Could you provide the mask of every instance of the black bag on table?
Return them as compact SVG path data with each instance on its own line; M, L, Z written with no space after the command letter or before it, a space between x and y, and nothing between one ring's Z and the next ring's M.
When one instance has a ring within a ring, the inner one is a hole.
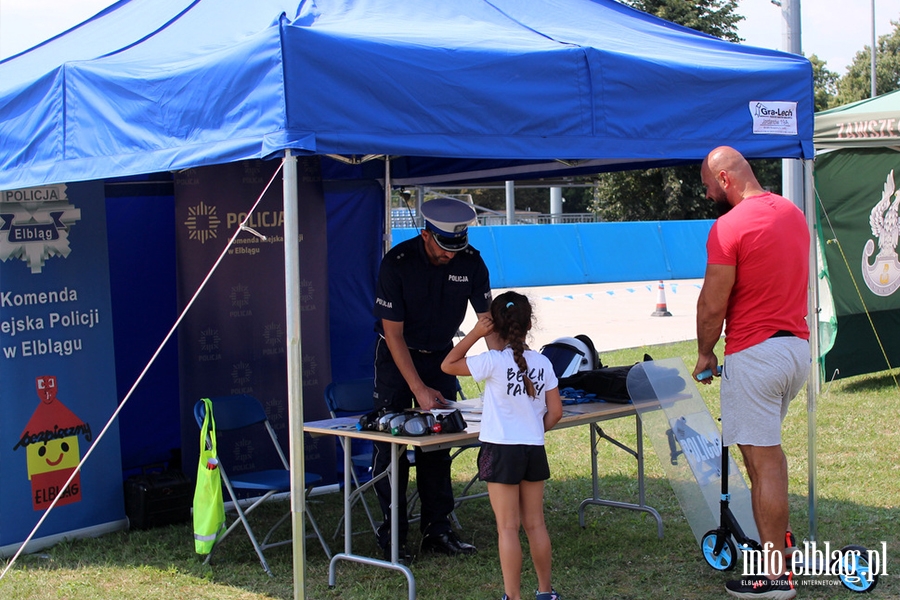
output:
M608 402L623 403L629 403L631 399L627 389L627 375L634 365L605 367L588 371L582 371L570 376L559 379L559 388L572 388L595 394L599 398ZM652 360L652 358L645 354L644 361Z

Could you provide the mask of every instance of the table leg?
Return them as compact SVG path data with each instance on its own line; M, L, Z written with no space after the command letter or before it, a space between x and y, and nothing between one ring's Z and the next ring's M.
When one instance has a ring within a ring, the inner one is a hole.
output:
M404 574L408 583L408 600L416 600L416 586L414 576L409 568L399 562L399 531L398 527L399 471L399 452L406 447L399 444L391 444L391 464L390 468L391 500L391 562L354 554L352 552L352 530L350 526L351 501L350 478L351 459L349 451L345 451L345 493L344 497L345 541L345 551L332 557L329 567L329 587L334 587L336 583L336 565L338 561L342 560L397 570ZM372 484L376 478L366 484ZM377 478L385 475L381 473Z
M348 438L342 438L344 445L343 457L344 459L344 527L345 527L344 540L345 554L352 554L352 526L351 522L352 502L351 500L352 496L351 490L352 484L352 440Z
M636 451L609 436L595 423L590 424L591 436L592 497L582 501L578 511L580 527L585 528L584 509L589 505L599 505L645 512L651 514L657 522L658 538L663 539L663 526L661 517L655 509L645 504L644 462L643 457L642 425L639 417L635 415L636 423L637 447ZM608 441L636 458L638 466L639 504L634 504L602 499L599 496L598 454L597 450L598 436Z

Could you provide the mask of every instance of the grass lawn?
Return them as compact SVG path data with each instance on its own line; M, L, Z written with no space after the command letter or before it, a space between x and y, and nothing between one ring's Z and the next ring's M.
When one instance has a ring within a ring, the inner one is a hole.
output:
M651 444L645 439L646 501L663 515L664 537L658 540L655 521L647 514L600 506L587 506L584 529L578 523L578 504L591 495L589 428L580 426L548 434L547 444L553 476L546 488L545 513L553 545L554 585L564 599L715 599L726 597L723 587L726 579L739 578L741 564L731 573L716 572L706 564ZM246 537L236 532L216 551L211 565L204 565L194 552L190 523L150 530L114 533L98 538L65 542L35 554L22 556L0 583L0 598L7 600L57 599L250 600L293 598L292 553L289 545L266 552L275 577L266 577ZM855 543L874 550L886 549L888 575L881 577L870 598L900 598L900 574L894 558L900 556L900 395L888 373L852 377L827 385L819 396L816 414L817 498L817 542L836 548ZM479 546L477 557L453 558L416 554L412 565L420 600L500 599L503 592L492 511L486 499L467 502L456 510L462 538ZM306 592L308 598L373 600L407 598L406 579L398 572L345 562L338 563L336 588L328 588L328 561L316 540L307 540ZM792 526L800 542L809 535L810 492L808 482L807 405L805 393L794 401L784 427L784 447L789 463ZM601 497L628 502L637 499L636 462L630 455L602 440L598 446ZM627 365L641 360L645 351L656 359L680 357L691 370L695 357L694 341L604 353L601 358L606 365ZM854 595L834 577L800 577L798 598L849 598ZM341 516L342 494L314 496L311 508L329 539ZM603 431L632 448L635 443L634 421L630 418L603 423ZM467 451L454 461L454 478L460 489L475 471L475 452ZM355 537L354 550L379 556L371 531ZM523 573L523 597L528 597L536 585L523 536L526 551ZM701 390L713 416L718 417L718 383ZM284 503L257 516L274 520L288 505ZM420 538L413 525L408 544L415 555ZM355 529L362 530L366 522L361 508L354 517ZM463 383L468 396L479 393L470 380ZM342 537L330 542L333 552L342 550Z

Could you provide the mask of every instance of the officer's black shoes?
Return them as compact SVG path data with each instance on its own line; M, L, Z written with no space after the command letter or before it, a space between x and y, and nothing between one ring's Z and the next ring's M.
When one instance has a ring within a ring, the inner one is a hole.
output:
M459 555L473 555L477 553L477 548L473 545L461 541L453 531L437 534L426 534L422 541L422 549L425 551L440 553L452 556Z

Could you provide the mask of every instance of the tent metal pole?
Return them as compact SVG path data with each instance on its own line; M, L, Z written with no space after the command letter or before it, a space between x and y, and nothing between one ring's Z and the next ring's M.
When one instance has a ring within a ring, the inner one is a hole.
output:
M550 187L550 203L551 221L553 224L562 222L561 216L563 213L563 206L562 187Z
M781 0L780 5L782 9L783 24L782 31L783 35L782 50L793 54L802 55L801 24L801 0ZM783 159L782 164L782 195L789 199L802 209L804 205L803 193L804 189L804 175L802 161L795 159Z
M813 160L804 160L804 209L810 234L809 284L808 317L807 317L810 333L811 368L807 385L808 451L808 491L809 541L815 541L817 537L817 492L816 469L816 409L817 397L820 387L820 379L818 324L819 320L818 275L819 267L817 263L816 240L817 235L815 193L813 173Z
M287 343L288 411L291 478L291 498L293 553L293 587L295 600L305 599L305 455L304 451L300 296L300 272L297 159L289 149L285 149L283 174L284 245L285 261L285 288Z
M421 212L423 201L424 203L425 190L424 186L420 185L416 187L416 214L415 225L414 225L417 229L421 229L425 227L424 219L422 217L422 212Z
M392 185L391 180L391 165L390 156L386 155L385 160L384 188L385 198L385 216L382 255L385 255L391 249L392 243L392 229L391 196Z
M516 223L515 218L515 181L511 180L505 181L506 201L506 225L513 225Z
M875 0L871 0L871 13L872 19L871 36L870 69L870 98L875 98L877 94L876 57L876 40L875 17Z

